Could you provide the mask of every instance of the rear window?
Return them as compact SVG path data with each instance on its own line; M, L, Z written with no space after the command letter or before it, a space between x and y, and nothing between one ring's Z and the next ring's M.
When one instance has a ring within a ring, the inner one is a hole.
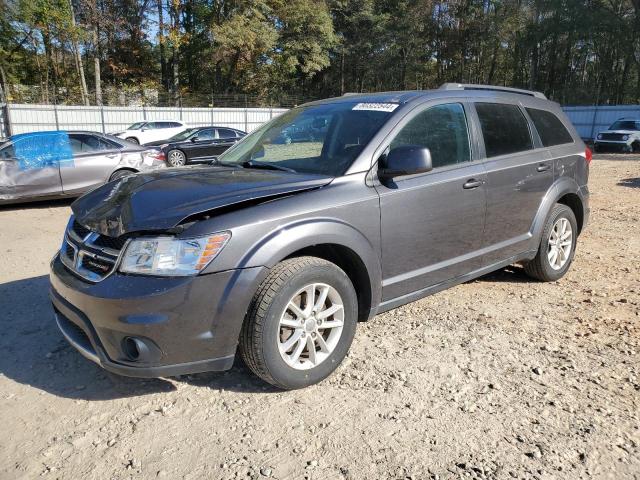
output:
M554 114L548 111L531 108L526 108L527 112L531 118L542 142L543 146L548 147L557 145L572 143L573 139L561 120Z
M506 104L477 103L476 107L482 130L487 158L502 155L511 154L529 150L533 148L532 142L527 121L518 106Z

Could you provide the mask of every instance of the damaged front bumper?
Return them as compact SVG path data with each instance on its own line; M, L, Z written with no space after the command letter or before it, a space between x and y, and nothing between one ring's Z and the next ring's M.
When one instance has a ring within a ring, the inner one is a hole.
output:
M162 377L209 371L228 370L233 364L238 339L243 320L253 293L268 270L262 267L234 270L191 277L164 278L121 274L116 272L98 283L89 283L68 272L57 254L51 263L51 286L50 295L58 326L65 338L83 355L113 373L137 377Z

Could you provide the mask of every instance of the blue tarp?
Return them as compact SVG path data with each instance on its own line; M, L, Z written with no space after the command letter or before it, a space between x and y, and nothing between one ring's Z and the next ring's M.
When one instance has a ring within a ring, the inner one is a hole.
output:
M19 162L19 166L20 170L26 170L60 166L61 167L74 167L73 154L68 134L63 131L56 131L54 132L37 132L25 134L19 134L11 137L14 149L14 153Z

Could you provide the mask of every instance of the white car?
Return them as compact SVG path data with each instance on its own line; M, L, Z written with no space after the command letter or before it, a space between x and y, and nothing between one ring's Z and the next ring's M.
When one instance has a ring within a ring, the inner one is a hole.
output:
M640 153L640 118L623 118L616 121L606 130L598 133L594 141L594 148L596 152L609 151L615 151Z
M115 136L125 139L131 142L143 145L149 142L153 142L170 138L186 130L189 126L185 122L174 120L155 120L153 121L145 121L137 122L129 126L125 131L114 133Z

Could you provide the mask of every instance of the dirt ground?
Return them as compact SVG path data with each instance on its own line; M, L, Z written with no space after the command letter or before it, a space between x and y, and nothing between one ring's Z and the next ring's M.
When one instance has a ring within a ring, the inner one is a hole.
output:
M530 281L518 267L509 268L392 311L360 325L348 360L321 385L294 392L277 392L252 376L238 361L230 372L195 375L174 379L140 380L109 375L69 347L56 329L48 299L48 262L58 248L70 210L69 201L0 209L0 478L122 479L126 478L209 479L260 478L295 479L478 478L575 479L590 478L639 479L640 469L640 156L599 156L591 165L592 222L579 240L576 259L569 274L559 282L546 284Z

